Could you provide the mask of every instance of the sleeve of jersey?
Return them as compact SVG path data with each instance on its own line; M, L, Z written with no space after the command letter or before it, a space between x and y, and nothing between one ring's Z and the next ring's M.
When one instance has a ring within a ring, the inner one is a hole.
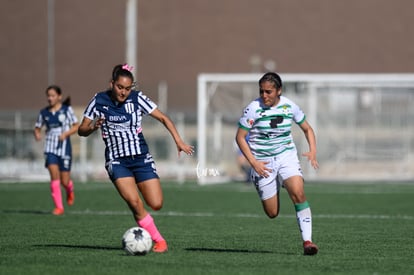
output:
M74 112L72 107L70 105L68 108L68 116L71 124L73 124L78 122L78 120Z
M293 107L293 117L295 122L300 125L301 124L305 121L306 117L304 113L300 108L298 105L294 104Z
M40 112L37 120L35 124L35 128L41 128L43 125L43 116L41 112Z
M98 95L95 95L89 103L85 110L83 115L87 118L93 120L95 118L95 114L96 104L96 96Z
M138 104L140 107L144 114L149 114L154 111L157 107L157 105L148 97L140 92L139 91L138 98Z
M239 120L238 124L240 129L241 128L247 130L247 131L251 129L255 121L255 116L254 118L255 110L254 105L250 104L244 109L243 114Z

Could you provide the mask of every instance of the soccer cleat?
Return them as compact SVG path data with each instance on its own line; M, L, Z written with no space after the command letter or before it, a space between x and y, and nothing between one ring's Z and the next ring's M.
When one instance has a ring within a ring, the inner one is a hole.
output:
M63 215L64 213L64 209L59 208L55 208L52 212L53 215Z
M72 206L74 203L75 196L73 191L68 194L67 195L67 204L70 206Z
M168 250L167 242L164 240L160 241L155 243L153 248L153 252L162 253L167 252Z
M304 255L313 255L317 254L318 250L318 249L317 245L313 243L310 241L306 241L303 243L304 251Z

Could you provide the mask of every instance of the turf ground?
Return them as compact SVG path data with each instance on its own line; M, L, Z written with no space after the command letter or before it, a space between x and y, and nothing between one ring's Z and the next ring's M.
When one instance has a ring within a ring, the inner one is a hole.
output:
M76 184L76 205L66 208L66 214L57 217L50 214L52 206L47 183L14 184L10 183L0 184L0 274L190 274L414 274L414 184L326 184L306 183L306 192L313 211L313 236L321 251L315 256L303 256L299 231L297 226L293 207L287 196L286 191L282 189L280 217L273 220L266 218L253 187L239 183L205 186L198 186L194 183L179 184L163 181L165 199L164 208L153 215L159 229L169 243L169 252L165 254L149 254L145 256L126 256L121 247L121 237L126 229L135 226L131 214L110 183L98 183Z

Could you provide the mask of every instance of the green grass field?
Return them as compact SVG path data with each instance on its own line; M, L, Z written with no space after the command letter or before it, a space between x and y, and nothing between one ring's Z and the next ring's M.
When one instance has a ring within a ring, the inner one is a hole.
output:
M313 238L321 250L316 256L303 256L301 240L292 205L284 189L281 194L281 212L278 218L271 220L266 217L253 187L238 183L204 186L198 186L194 183L179 184L163 181L165 200L164 207L160 212L152 213L159 229L169 243L169 251L165 254L151 253L145 256L127 256L121 248L121 238L125 230L135 225L132 216L110 182L77 184L75 205L66 209L65 215L56 217L50 214L52 207L48 183L32 183L28 184L8 183L0 184L0 274L207 274L414 274L414 184L328 184L306 183L306 190L313 214Z

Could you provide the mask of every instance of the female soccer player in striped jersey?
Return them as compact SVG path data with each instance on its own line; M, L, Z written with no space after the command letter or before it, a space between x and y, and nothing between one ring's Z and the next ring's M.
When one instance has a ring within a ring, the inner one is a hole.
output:
M314 168L318 169L318 163L316 157L316 142L314 132L301 109L293 102L282 95L282 80L278 74L270 72L263 75L259 81L260 97L253 101L245 108L242 116L239 121L239 126L236 136L236 141L253 169L251 176L252 181L255 185L265 212L269 218L276 218L279 213L279 193L281 185L286 189L295 207L299 228L302 236L305 255L313 255L318 252L318 248L312 241L312 219L310 207L304 192L304 182L296 148L291 135L291 127L294 122L301 128L307 140L309 147L309 152L304 153ZM244 139L249 132L249 142Z
M155 243L153 248L154 252L162 253L168 250L167 243L158 230L151 215L144 207L144 203L136 190L141 193L146 204L154 210L160 210L163 204L163 195L160 182L153 159L150 153L142 132L141 122L144 115L149 115L161 122L170 133L177 146L178 154L182 151L189 155L193 154L193 146L187 145L181 138L174 124L168 116L162 113L152 101L140 91L134 90L134 79L131 67L126 64L114 66L110 85L110 89L96 94L89 103L85 111L84 116L78 131L79 136L88 136L100 127L105 148L106 169L110 178L120 195L128 205L137 224L147 230Z
M46 93L49 106L41 110L35 125L34 134L36 140L40 141L42 137L41 134L41 127L46 126L46 134L44 146L45 161L45 165L49 171L51 180L50 185L52 197L55 207L52 213L55 215L60 215L64 214L64 208L62 200L61 189L60 185L62 184L66 191L67 204L70 206L74 204L74 186L70 175L72 160L72 152L70 136L78 131L78 121L70 105L70 99L69 97L62 103L62 91L60 87L56 85L51 85L46 89Z

